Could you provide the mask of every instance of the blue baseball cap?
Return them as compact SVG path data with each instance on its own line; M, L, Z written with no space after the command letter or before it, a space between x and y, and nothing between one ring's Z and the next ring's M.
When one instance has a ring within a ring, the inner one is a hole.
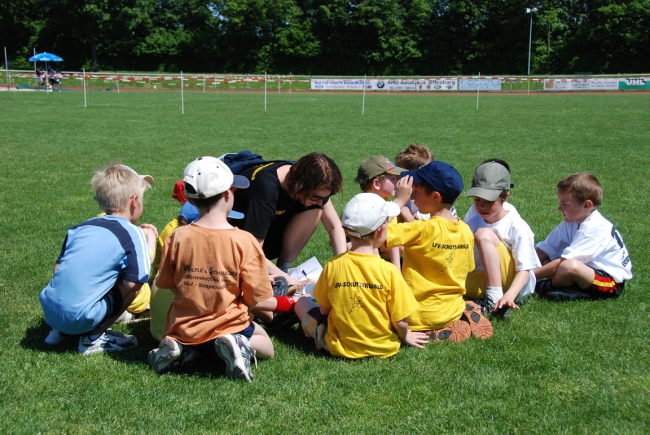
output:
M401 173L401 177L409 176L413 177L413 182L417 184L422 184L427 185L442 196L444 203L453 204L464 188L464 184L462 178L456 169L449 164L441 161L432 161L422 166L416 170L406 171Z
M197 221L199 218L199 212L197 208L188 201L181 208L181 209L178 215L184 217L188 224ZM231 210L227 218L234 219L243 219L245 215L243 213Z

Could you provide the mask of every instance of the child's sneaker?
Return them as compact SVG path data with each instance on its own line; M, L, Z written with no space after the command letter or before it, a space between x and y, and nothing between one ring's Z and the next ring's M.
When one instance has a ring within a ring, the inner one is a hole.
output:
M559 301L569 301L581 299L594 299L593 295L581 289L576 285L572 285L571 287L563 288L553 286L551 280L541 280L537 281L535 289L539 296L552 300Z
M158 348L151 350L148 355L148 361L150 366L156 371L160 373L169 369L181 366L197 357L197 351L189 346L185 346L170 337L165 337L160 343Z
M429 338L431 342L449 341L456 342L461 342L467 340L471 335L471 327L465 320L458 320L451 323L444 328L430 331Z
M493 336L493 328L489 320L481 314L480 308L479 308L474 301L466 301L466 308L463 314L464 319L469 323L472 335L480 339L487 339Z
M48 335L45 339L44 342L49 345L57 345L63 343L68 340L72 336L65 334L52 327Z
M274 296L287 296L288 294L288 282L286 278L282 276L277 276L275 279L273 285L272 283L272 288Z
M474 302L479 309L481 314L484 316L487 316L493 313L495 307L495 303L487 296L484 296L474 301Z
M108 329L95 340L91 340L88 335L82 335L79 340L78 351L84 355L88 355L101 352L120 351L137 346L138 342L136 337L131 335L127 335L111 329Z
M218 355L226 364L226 376L233 378L244 379L250 382L254 378L250 366L250 361L252 353L250 347L249 340L241 334L226 334L218 337L215 341L215 349Z
M310 338L314 338L316 345L317 349L324 349L329 351L327 344L325 340L325 336L327 332L327 325L320 322L309 313L306 313L301 323L302 328L306 337Z

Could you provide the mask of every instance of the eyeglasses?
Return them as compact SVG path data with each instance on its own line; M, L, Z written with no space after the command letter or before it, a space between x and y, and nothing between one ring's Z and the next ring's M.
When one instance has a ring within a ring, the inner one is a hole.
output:
M315 203L322 202L326 201L329 197L329 195L327 196L321 196L313 195L315 196L310 195L309 198L310 202Z

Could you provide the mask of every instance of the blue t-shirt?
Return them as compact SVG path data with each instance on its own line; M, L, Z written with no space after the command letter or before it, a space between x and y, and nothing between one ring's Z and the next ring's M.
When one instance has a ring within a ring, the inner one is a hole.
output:
M150 272L150 258L145 236L141 229L131 223L125 218L107 215L103 217L90 219L69 229L57 262L59 267L49 284L40 292L40 300L46 322L51 326L66 334L84 334L100 326L107 313L107 306L103 298L116 283L120 279L132 282L146 283Z

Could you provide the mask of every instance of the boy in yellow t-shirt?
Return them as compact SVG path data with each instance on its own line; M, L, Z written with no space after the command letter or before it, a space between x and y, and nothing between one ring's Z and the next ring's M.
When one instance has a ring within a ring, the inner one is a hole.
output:
M357 195L347 204L342 217L342 224L351 239L351 249L345 253L335 256L327 262L312 294L318 304L309 298L300 298L295 305L295 310L306 336L314 338L318 349L325 348L334 356L352 359L371 357L389 357L399 352L400 342L420 348L428 341L428 335L408 330L407 317L417 310L417 303L406 283L395 266L382 260L374 251L385 242L388 219L398 215L400 210L397 205L371 193L362 193Z
M158 348L148 353L149 365L158 372L181 365L196 357L196 346L207 343L213 346L217 354L226 364L226 376L252 381L250 358L271 358L274 353L273 345L265 331L253 322L252 309L260 302L266 301L273 296L263 252L253 236L230 225L226 219L232 208L236 189L249 187L248 179L234 175L223 162L213 157L201 157L190 163L184 170L185 190L190 202L198 208L200 217L196 222L176 229L169 235L165 244L156 283L159 288L172 290L175 296L167 315L164 336Z
M474 238L470 228L451 213L450 209L464 188L461 176L453 166L441 161L433 161L415 170L404 172L397 185L395 202L401 207L411 197L421 212L430 214L430 219L389 225L386 247L404 246L403 274L421 307L409 319L409 327L415 331L428 331L432 341L448 340L457 342L466 340L472 334L480 338L489 338L492 334L492 326L472 301L466 303L463 299L468 272L475 268L473 252Z

